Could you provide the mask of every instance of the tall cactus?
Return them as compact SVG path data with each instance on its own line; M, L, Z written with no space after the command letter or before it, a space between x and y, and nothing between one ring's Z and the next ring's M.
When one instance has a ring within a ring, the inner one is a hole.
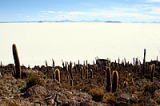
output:
M119 79L118 71L113 71L112 80L112 92L116 92L118 87L118 77Z
M16 78L21 78L21 70L20 63L18 55L18 50L17 52L16 44L13 44L12 46L13 56L15 65L15 69L14 76Z
M107 67L106 70L106 91L110 92L111 90L111 71L110 67Z
M58 68L55 70L56 75L56 79L60 84L60 70Z
M146 49L144 49L144 54L143 63L142 76L144 76L145 72L146 60Z

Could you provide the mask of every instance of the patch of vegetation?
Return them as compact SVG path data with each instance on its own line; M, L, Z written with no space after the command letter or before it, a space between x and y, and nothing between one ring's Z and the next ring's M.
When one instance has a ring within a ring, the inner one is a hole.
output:
M134 104L130 105L132 106L144 106L146 105L142 102Z
M104 97L104 101L111 104L117 104L117 100L116 96L110 96L105 98Z
M103 100L104 95L104 91L100 89L92 89L88 92L91 96L92 94L92 100L97 101L95 102L99 102Z
M31 76L33 75L29 76L29 78L27 82L27 88L31 87L35 85L39 85L43 86L44 84L44 82L40 77L36 76Z

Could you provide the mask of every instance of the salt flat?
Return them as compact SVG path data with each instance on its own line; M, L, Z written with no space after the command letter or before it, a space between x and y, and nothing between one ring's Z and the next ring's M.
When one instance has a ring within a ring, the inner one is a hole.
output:
M52 58L56 61L56 65L61 65L61 61L77 61L78 59L82 61L87 59L91 63L97 56L100 58L109 58L113 61L118 58L123 59L125 56L131 62L133 57L139 57L142 61L143 55L143 49L146 48L147 50L147 60L156 59L156 57L160 55L160 24L154 24L132 23L0 23L0 59L4 64L13 63L12 51L11 48L13 43L16 43L19 53L21 64L28 65L28 64L33 65L40 64L38 65L44 64L44 61L47 60L49 65L51 64L51 60Z

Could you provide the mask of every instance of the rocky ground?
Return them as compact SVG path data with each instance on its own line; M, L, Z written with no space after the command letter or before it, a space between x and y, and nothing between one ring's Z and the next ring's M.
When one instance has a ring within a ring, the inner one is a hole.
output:
M42 71L30 69L23 69L22 77L21 79L17 79L13 77L12 72L14 70L10 69L0 68L1 75L0 76L0 106L115 106L113 105L122 106L156 106L160 105L160 84L159 77L154 77L153 83L149 78L141 77L135 73L131 71L125 71L124 67L119 71L119 77L118 88L116 92L107 92L105 89L106 76L104 71L94 71L92 79L89 73L87 78L81 78L77 71L73 71L73 84L71 84L71 80L67 76L66 72L61 71L61 81L59 82L55 79L49 74L43 73ZM123 84L125 80L128 84Z

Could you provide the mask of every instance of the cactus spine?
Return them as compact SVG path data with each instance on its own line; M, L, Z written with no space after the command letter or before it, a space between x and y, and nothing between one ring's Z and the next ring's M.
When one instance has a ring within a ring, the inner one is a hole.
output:
M55 70L56 75L56 79L60 84L60 70L58 69Z
M13 56L15 65L15 69L14 76L16 78L21 78L21 70L20 63L18 55L18 52L15 44L12 45Z
M118 77L119 79L118 71L113 71L112 80L112 92L116 92L118 87Z
M111 70L108 66L106 69L106 89L109 93L111 90Z

